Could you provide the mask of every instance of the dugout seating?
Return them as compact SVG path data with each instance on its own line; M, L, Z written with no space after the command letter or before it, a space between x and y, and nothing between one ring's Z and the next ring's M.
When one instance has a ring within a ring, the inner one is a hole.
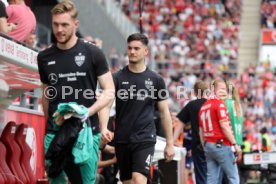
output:
M24 124L20 124L17 128L14 137L15 140L20 147L21 153L25 153L23 154L21 154L20 160L20 164L23 171L27 179L29 184L33 184L37 182L36 181L35 175L32 169L30 164L30 160L32 155L32 151L28 144L26 142L26 137L28 126L29 125Z
M7 164L9 167L12 173L16 178L17 179L17 183L22 183L27 184L29 183L28 179L25 175L20 163L21 154L22 154L21 150L19 146L14 139L14 137L16 130L16 123L12 121L10 121L5 127L1 135L0 141L1 140L5 146L7 151L6 158Z
M0 141L0 170L1 174L0 174L4 180L3 184L14 184L16 183L16 179L13 175L13 174L10 169L8 165L7 166L6 157L6 148L4 144ZM1 178L0 180L1 181ZM3 182L0 182L1 183Z

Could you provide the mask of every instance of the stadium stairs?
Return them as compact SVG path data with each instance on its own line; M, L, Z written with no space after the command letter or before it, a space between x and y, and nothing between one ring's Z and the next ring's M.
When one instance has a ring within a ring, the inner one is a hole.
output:
M241 21L240 26L240 35L239 37L240 41L239 46L238 71L239 75L250 63L254 63L253 64L258 62L259 48L260 42L261 18L261 1L263 0L243 0L242 3Z

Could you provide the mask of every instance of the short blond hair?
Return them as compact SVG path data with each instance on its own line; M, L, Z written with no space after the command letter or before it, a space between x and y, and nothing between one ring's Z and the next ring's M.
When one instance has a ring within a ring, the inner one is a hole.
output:
M70 16L75 19L77 18L78 14L77 8L76 7L72 1L68 0L63 0L63 1L57 4L51 11L52 15L67 13L70 13Z

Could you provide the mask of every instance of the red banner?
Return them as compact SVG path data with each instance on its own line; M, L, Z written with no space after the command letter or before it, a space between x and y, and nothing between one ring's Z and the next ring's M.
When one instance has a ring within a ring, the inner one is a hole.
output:
M276 29L265 29L263 30L262 31L262 44L276 45Z

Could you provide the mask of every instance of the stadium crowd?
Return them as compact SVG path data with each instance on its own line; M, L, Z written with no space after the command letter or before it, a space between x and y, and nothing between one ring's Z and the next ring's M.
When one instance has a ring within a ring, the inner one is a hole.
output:
M177 87L183 86L187 89L192 89L197 79L209 82L217 78L221 78L233 81L236 86L239 90L244 113L244 126L243 130L244 136L251 144L251 150L261 150L261 135L260 130L264 127L266 127L273 143L272 150L276 151L276 117L275 112L276 104L275 91L276 87L275 70L267 63L251 64L238 78L235 71L238 54L239 28L241 8L242 4L241 0L146 0L143 9L142 20L144 33L150 37L151 57L147 59L149 63L154 61L158 72L162 75L166 83L170 93L170 106L171 112L178 112L192 97L187 98L181 97L177 93ZM276 22L276 5L275 1L264 0L262 6L262 18L261 22L263 28L275 28ZM130 19L138 24L140 19L139 12L139 1L129 0L120 0L119 3L124 11ZM123 66L127 64L127 56L118 54L114 48L108 57L113 73Z
M210 70L216 74L218 70L224 71L229 69L231 70L235 69L235 62L237 58L238 42L238 35L240 18L241 0L230 1L210 0L205 1L199 0L193 2L189 0L164 1L160 0L154 1L149 0L144 2L142 16L143 30L151 39L152 53L159 69L167 69L171 68L180 70L201 70L199 69ZM126 1L122 3L123 9L132 21L139 22L139 6L138 1ZM129 3L133 3L132 7Z
M261 23L263 28L267 28L271 29L276 27L276 1L274 0L263 0L262 4L261 13L262 18L261 19Z

